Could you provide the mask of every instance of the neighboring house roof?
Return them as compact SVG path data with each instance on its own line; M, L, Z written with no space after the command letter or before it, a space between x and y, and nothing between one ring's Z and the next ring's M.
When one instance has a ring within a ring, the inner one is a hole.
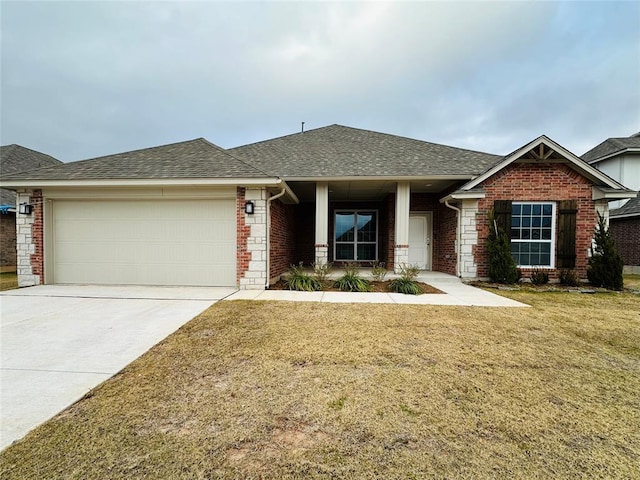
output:
M627 152L628 151L636 151L640 152L640 134L636 134L632 136L620 138L610 138L595 147L582 155L582 159L591 164L596 163L605 158Z
M62 162L49 155L14 144L9 145L0 146L0 172L3 177L20 172L32 170L53 165L63 164ZM13 191L5 189L0 189L0 205L7 206L15 206L16 193Z
M640 216L640 197L636 197L629 200L622 206L618 208L610 210L609 214L611 219L625 218L630 217Z
M480 173L500 160L501 156L458 148L387 134L337 125L329 126L229 149L232 154L246 159L259 168L286 179L333 177L396 177L461 175L469 178Z
M2 180L27 180L31 181L129 179L180 179L203 178L261 178L270 176L242 160L231 155L221 148L202 138L193 140L79 161L63 164L25 173L8 176Z

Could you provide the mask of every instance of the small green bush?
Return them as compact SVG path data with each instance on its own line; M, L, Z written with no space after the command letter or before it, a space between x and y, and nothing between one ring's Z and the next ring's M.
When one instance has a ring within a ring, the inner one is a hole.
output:
M320 281L305 272L304 271L302 262L300 262L298 266L291 265L289 271L288 276L284 283L289 290L302 291L317 291L322 289L322 285Z
M519 278L519 271L510 251L509 239L503 229L498 227L495 221L493 209L489 213L489 234L487 238L488 270L488 274L492 282L506 284L512 284L517 282Z
M549 276L547 272L545 270L541 269L535 269L531 274L530 279L532 284L537 285L543 285L548 283L549 281Z
M329 263L324 263L314 262L312 265L314 272L315 277L319 282L324 283L327 279L332 269L332 263L328 262Z
M610 234L606 224L605 218L598 213L598 224L596 228L594 237L595 245L592 249L592 255L589 259L587 273L588 280L592 285L613 290L622 290L623 286L623 262L616 249L614 240Z
M359 267L355 264L348 264L345 268L345 274L334 283L334 286L342 291L351 292L367 292L371 290L371 286L368 281L360 276L359 271Z
M409 265L402 265L400 268L400 277L392 281L389 286L390 290L399 293L417 295L422 294L423 292L419 285L415 281L419 273L419 269L417 266Z
M560 284L567 286L575 287L579 285L579 279L575 271L570 269L562 269L559 274L559 280Z
M372 276L375 281L383 281L386 276L388 272L384 262L377 261L371 263L371 269Z

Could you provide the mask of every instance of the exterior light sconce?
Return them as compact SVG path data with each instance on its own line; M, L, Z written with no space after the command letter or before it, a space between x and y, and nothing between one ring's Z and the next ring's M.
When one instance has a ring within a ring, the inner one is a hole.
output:
M31 215L33 211L33 205L25 203L21 203L23 204L20 204L18 210L20 214L27 215Z
M245 207L244 209L245 213L249 215L253 215L255 207L254 202L250 201L248 201L245 203Z

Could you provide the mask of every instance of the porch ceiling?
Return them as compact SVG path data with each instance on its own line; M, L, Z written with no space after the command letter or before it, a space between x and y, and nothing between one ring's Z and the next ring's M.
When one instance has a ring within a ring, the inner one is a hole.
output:
M328 181L330 201L378 201L383 199L390 193L395 193L397 181L388 180L351 180L347 181ZM422 179L418 181L411 181L410 186L411 192L422 193L438 193L442 192L449 187L460 182L460 180L444 179ZM297 196L301 202L311 202L315 201L315 182L311 181L288 181L287 183Z

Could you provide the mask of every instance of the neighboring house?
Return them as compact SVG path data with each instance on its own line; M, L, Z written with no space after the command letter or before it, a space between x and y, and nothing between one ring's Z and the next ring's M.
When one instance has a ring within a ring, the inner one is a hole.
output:
M21 202L33 203L35 211L18 224L18 233L23 242L19 285L44 283L68 283L237 286L261 289L297 262L361 262L382 261L393 270L407 263L469 279L487 278L486 241L490 208L495 208L497 221L509 230L512 252L525 273L533 268L546 268L554 279L561 268L573 268L584 278L597 212L608 214L608 201L634 197L634 193L543 135L505 157L364 130L334 125L226 150L200 139L66 164L3 179L4 185L16 189Z
M636 190L640 189L640 133L624 138L609 138L583 155L583 159L627 187ZM610 231L624 262L626 271L640 273L640 198L613 202L610 206Z
M17 264L16 237L16 195L15 191L0 188L0 272L16 272ZM18 145L14 144L0 147L0 173L4 176L28 170L32 170L47 166L60 164L60 161L50 156Z

